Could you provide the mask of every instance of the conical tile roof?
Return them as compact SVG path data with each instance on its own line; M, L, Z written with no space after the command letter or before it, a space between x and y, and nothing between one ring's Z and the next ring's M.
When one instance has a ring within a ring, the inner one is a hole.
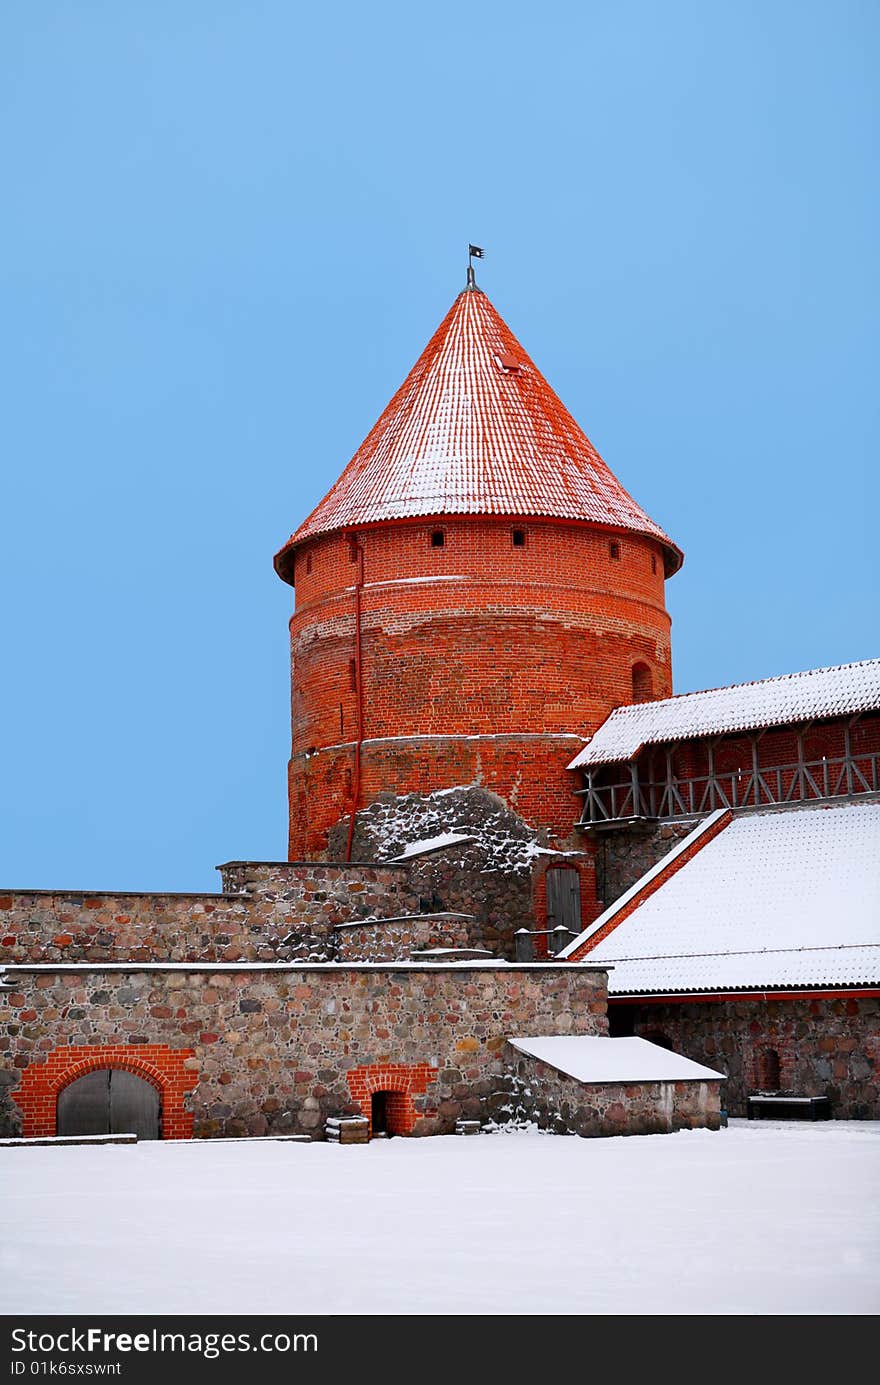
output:
M654 536L664 545L667 574L679 569L683 554L623 488L482 291L472 286L459 295L405 380L333 487L276 556L276 570L289 578L288 561L297 545L318 534L422 516L475 515L568 519Z

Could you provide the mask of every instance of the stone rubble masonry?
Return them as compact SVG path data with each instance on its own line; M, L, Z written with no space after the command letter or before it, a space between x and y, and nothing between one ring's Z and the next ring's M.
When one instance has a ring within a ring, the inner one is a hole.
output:
M290 863L270 864L232 863L222 867L224 894L162 894L55 891L0 891L0 959L6 963L30 961L287 961L315 930L325 946L335 924L361 919L419 913L418 898L409 888L405 869L372 865L347 867L321 863ZM299 935L294 946L284 942L292 933Z
M54 1132L56 1077L75 1052L74 1068L84 1061L110 1066L122 1050L130 1067L132 1049L145 1054L140 1071L150 1079L159 1054L171 1049L198 1083L183 1096L195 1137L304 1133L321 1138L326 1117L365 1114L363 1089L356 1100L348 1079L366 1070L413 1069L406 1100L412 1100L412 1134L452 1133L457 1118L483 1119L504 1075L506 1035L606 1034L606 973L588 967L461 963L454 965L299 965L288 968L193 968L44 971L6 973L17 989L0 991L0 1065L11 1075L21 1074L25 1092L40 1091L42 1106L28 1108L29 1131L37 1136ZM437 1071L421 1086L425 1068Z
M499 795L530 824L567 840L576 814L575 785L564 767L613 708L633 701L633 668L647 665L653 697L671 693L670 621L664 606L663 554L658 540L635 534L611 535L589 524L474 515L367 526L355 535L331 532L303 543L296 556L296 610L290 622L293 738L289 774L291 858L324 856L330 829L352 810L357 736L362 739L359 807L388 789L400 795L478 782ZM360 568L353 537L363 554L360 659L363 718L359 729L355 581ZM524 531L525 543L514 547L513 529ZM442 547L431 543L437 528L445 534Z
M696 820L690 819L684 822L666 823L648 828L637 827L587 834L594 845L597 895L601 911L612 904L673 849L695 828Z
M509 1045L510 1073L507 1100L498 1095L492 1111L496 1120L533 1121L541 1128L557 1134L574 1134L585 1137L665 1133L683 1129L720 1128L721 1080L666 1082L620 1083L584 1083L533 1057L524 1055Z
M35 962L184 962L382 960L405 958L414 950L439 947L486 947L492 952L513 957L513 931L526 903L509 915L504 913L505 902L520 901L522 880L488 886L484 877L466 871L459 876L451 862L437 869L447 904L431 907L437 888L404 866L312 863L230 863L222 868L224 894L163 894L8 890L0 893L0 964ZM473 912L467 905L480 909L477 919L455 917Z
M711 1001L610 1003L614 1032L629 1032L663 1043L687 1057L726 1073L725 1101L731 1116L747 1115L746 1096L767 1086L766 1052L771 1049L779 1058L779 1088L802 1096L828 1095L833 1117L841 1119L880 1119L880 997L739 998L731 996Z
M595 916L592 854L578 850L552 855L531 830L494 795L473 785L456 793L400 800L386 794L380 813L359 815L357 843L360 858L352 862L230 862L221 866L222 894L182 894L20 890L0 891L0 963L30 962L367 961L406 959L412 952L441 947L482 949L514 961L516 931L546 924L545 873L553 865L579 870L583 927ZM411 841L455 828L474 834L475 842L397 865L382 863Z
M515 934L521 929L545 928L547 921L545 878L547 869L558 867L577 870L580 878L581 928L585 928L597 915L592 841L585 844L575 837L567 849L552 853L545 836L532 829L495 794L476 784L434 793L398 796L385 792L357 815L353 840L354 854L359 861L391 860L409 844L451 833L470 836L472 840L430 855L413 858L409 868L410 887L422 907L474 913L475 919L471 934L475 944L511 960L515 960ZM330 849L340 855L345 845L349 823L345 820L330 833Z

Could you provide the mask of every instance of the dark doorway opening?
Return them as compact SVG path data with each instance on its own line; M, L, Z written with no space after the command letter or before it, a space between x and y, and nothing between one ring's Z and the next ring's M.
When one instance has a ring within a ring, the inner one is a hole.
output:
M780 1060L778 1052L771 1048L766 1048L761 1055L760 1070L760 1083L762 1090L769 1092L778 1092L781 1087Z
M387 1100L388 1094L384 1090L372 1093L371 1104L371 1133L372 1137L381 1136L387 1136L391 1133L388 1128L388 1104Z
M141 1140L157 1140L161 1138L161 1106L159 1093L151 1083L126 1070L98 1069L83 1076L68 1085L57 1095L57 1135L72 1136L133 1133Z

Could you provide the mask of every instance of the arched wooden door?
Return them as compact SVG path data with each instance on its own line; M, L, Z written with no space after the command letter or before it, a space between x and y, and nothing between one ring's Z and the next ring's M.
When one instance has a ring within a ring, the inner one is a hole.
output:
M139 1140L155 1140L161 1138L161 1114L159 1093L152 1084L128 1071L116 1069L100 1069L86 1074L63 1089L57 1099L57 1134L66 1136L130 1133L136 1134Z

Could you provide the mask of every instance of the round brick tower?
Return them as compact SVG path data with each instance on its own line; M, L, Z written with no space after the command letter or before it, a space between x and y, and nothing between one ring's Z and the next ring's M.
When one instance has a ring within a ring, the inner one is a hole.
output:
M385 791L403 794L477 783L499 795L528 822L564 840L571 833L578 810L566 764L614 706L671 693L670 621L664 604L664 579L681 566L682 553L621 486L481 290L472 283L458 297L415 365L333 488L275 557L276 571L297 590L291 623L293 741L289 769L290 859L321 856L331 827Z

